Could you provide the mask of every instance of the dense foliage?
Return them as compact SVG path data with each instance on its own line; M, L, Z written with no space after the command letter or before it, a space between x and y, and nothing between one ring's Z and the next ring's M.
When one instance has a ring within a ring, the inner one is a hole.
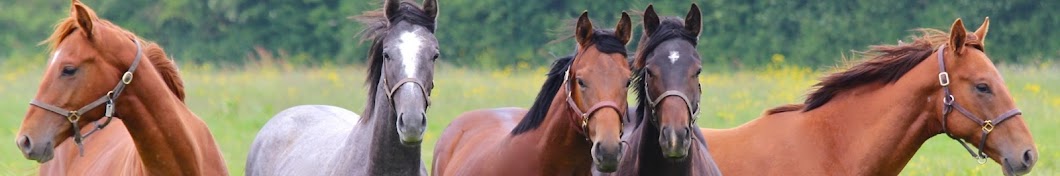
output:
M863 50L874 44L892 44L911 34L910 29L924 27L945 29L957 18L963 18L969 30L974 30L987 15L992 20L988 48L990 55L999 62L1034 63L1060 55L1060 34L1050 30L1060 26L1060 1L1038 0L983 1L867 0L697 0L704 13L704 27L699 48L707 64L738 67L762 65L778 57L803 65L833 65L851 50ZM266 55L301 64L328 62L345 63L362 63L367 43L361 44L356 34L361 27L347 17L382 6L375 0L163 0L82 0L102 16L144 37L161 43L173 57L183 61L225 63L239 63ZM643 9L650 1L662 15L683 16L689 6L688 0L571 1L567 0L442 0L438 34L444 60L455 65L492 67L519 64L543 65L549 63L553 56L570 54L573 41L549 42L565 34L560 28L566 20L574 17L584 10L588 10L598 26L611 28L622 10ZM54 23L69 14L69 0L0 0L0 59L41 55L45 50L37 43L51 33Z

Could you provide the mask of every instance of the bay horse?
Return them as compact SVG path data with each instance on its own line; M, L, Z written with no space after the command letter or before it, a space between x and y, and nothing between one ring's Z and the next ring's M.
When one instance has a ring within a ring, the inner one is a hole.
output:
M206 124L191 112L183 102L183 84L175 65L167 58L163 49L155 43L143 40L137 36L106 20L101 19L87 6L78 1L72 1L71 16L61 21L52 35L45 41L51 43L52 56L38 91L21 125L16 142L26 158L41 163L51 161L55 155L56 148L69 139L76 145L78 154L105 159L83 158L85 162L74 163L91 164L98 161L113 164L105 167L123 168L105 170L109 173L56 173L61 174L91 174L108 175L131 174L166 175L228 175L227 169L221 153ZM121 135L115 137L99 136L88 137L93 134L114 134L115 132L101 132L113 129L117 132L122 132L124 127L129 137ZM123 126L100 131L114 118L120 118ZM120 143L131 138L134 148ZM82 147L85 142L93 142L88 149ZM116 151L102 146L115 146ZM81 131L88 126L91 130ZM114 144L95 144L113 142Z
M698 77L702 69L700 58L696 46L701 29L701 11L694 2L684 19L677 17L659 17L650 3L643 14L643 34L638 45L637 53L632 64L633 74L632 85L637 96L637 108L630 113L631 119L625 126L630 133L625 133L623 139L631 143L617 171L610 175L644 175L648 174L669 175L721 175L710 154L707 149L707 144L695 122L700 110L699 106L701 89Z
M247 175L427 175L426 169L421 159L421 144L427 121L425 112L430 104L429 98L433 85L434 64L439 55L438 43L434 34L438 7L437 0L425 0L421 8L418 4L396 0L386 0L383 9L367 12L355 18L366 25L363 38L374 40L369 55L369 66L366 84L370 94L364 114L366 118L360 118L357 114L342 108L324 105L302 105L283 110L268 121L255 138L248 155L246 170Z
M732 129L703 129L718 165L724 173L736 175L897 175L926 140L939 134L945 134L958 141L981 163L991 159L1000 164L1005 175L1021 175L1029 172L1037 159L1037 150L1027 126L1008 91L1003 79L985 52L985 40L989 23L988 17L975 32L967 33L960 18L954 22L948 34L938 30L922 29L922 36L913 38L913 43L875 46L869 51L871 58L844 71L825 76L802 104L783 106L768 110L759 118ZM973 152L964 141L974 144L981 151Z
M590 170L595 162L596 170L603 172L613 172L624 151L624 145L620 138L622 117L626 112L626 95L630 75L625 46L631 37L631 24L628 14L624 13L614 30L595 30L586 11L577 20L574 35L578 45L575 56L562 58L555 62L533 105L529 110L516 108L485 109L466 112L455 119L443 132L435 148L433 175L591 175Z

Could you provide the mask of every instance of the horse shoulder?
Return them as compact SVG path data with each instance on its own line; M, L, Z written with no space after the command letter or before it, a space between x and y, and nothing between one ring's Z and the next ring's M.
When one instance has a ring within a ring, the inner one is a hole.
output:
M302 105L283 110L267 122L259 132L252 145L248 156L246 169L247 175L272 175L276 174L287 175L318 175L326 171L324 167L329 164L323 164L331 161L336 154L341 153L340 149L344 146L347 138L360 118L357 114L345 109L333 106L323 105Z

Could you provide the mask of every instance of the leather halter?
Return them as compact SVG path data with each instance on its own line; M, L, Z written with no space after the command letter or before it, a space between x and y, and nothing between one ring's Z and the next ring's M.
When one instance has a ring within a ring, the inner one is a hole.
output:
M643 80L644 92L645 97L650 100L649 104L649 108L647 108L653 117L650 119L654 122L657 122L659 120L655 117L659 117L655 109L660 102L664 99L670 96L676 96L684 101L689 111L689 116L690 120L689 127L695 126L696 121L698 117L700 110L698 101L693 104L691 100L687 95L680 91L674 90L668 90L664 92L659 96L653 99L651 97L647 79L649 74L645 74L645 79Z
M619 115L621 119L625 119L626 113L624 113L617 103L613 101L600 101L593 105L587 111L582 111L577 105L572 96L572 88L570 80L570 76L572 64L567 67L564 77L564 83L567 95L566 98L567 103L576 115L571 117L572 126L574 126L576 130L587 138L585 139L590 141L588 131L588 122L594 113L602 109L607 108L614 109ZM620 119L620 123L623 123Z
M940 71L938 75L939 81L943 89L944 96L943 103L943 119L941 120L943 133L960 143L980 164L984 164L989 157L983 151L989 133L998 125L1008 119L1017 115L1021 115L1023 113L1018 109L1013 109L1001 114L993 119L985 121L974 115L969 111L958 104L957 103L948 86L950 83L949 75L945 68L944 55L944 51L945 45L941 45L937 51L937 57ZM965 141L952 135L947 129L946 120L948 116L955 108L958 112L964 115L967 119L971 120L981 126L982 136L978 148L978 152L974 152L967 144Z
M409 83L419 87L425 102L425 110L429 107L431 103L430 98L430 91L426 89L424 85L421 80L411 77L407 77L402 79L397 82L394 87L391 87L385 74L386 73L386 69L385 63L381 64L385 64L380 67L380 78L383 84L383 87L390 105L394 107L395 103L393 98L393 94L401 88L404 84ZM384 58L384 62L387 62L389 59Z
M79 156L83 156L83 139L87 137L108 125L114 117L115 100L120 96L126 86L132 82L133 78L133 74L137 68L143 54L139 40L132 39L136 46L136 55L129 69L122 75L121 79L113 89L98 99L76 110L68 110L64 108L43 102L36 99L30 101L30 105L52 112L65 117L67 121L71 123L74 141L79 149ZM107 120L101 124L97 121L94 128L88 132L82 135L78 123L81 117L85 113L105 104L105 112L103 116Z

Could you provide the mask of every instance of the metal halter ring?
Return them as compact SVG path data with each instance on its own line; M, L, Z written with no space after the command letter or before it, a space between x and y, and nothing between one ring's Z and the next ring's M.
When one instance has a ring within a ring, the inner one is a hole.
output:
M78 122L80 118L78 111L70 111L70 114L66 117L69 122L74 123L76 124L77 120Z
M983 125L982 128L982 130L986 133L988 133L992 131L993 130L995 126L993 124L992 120L986 120Z

